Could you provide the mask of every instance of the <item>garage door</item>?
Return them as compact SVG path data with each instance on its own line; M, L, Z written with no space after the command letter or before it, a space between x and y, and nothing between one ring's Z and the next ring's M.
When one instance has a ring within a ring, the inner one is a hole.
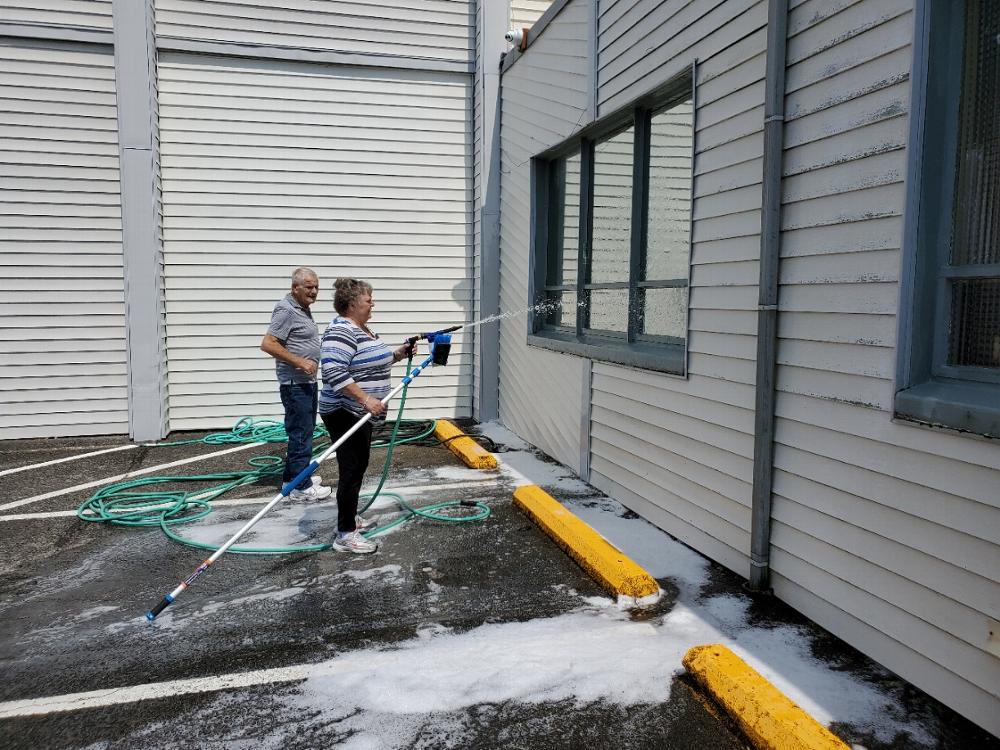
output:
M392 343L412 333L468 321L471 307L471 147L469 121L470 76L465 75L160 54L159 74L170 427L177 429L227 426L240 417L280 415L272 360L258 350L273 304L289 289L291 272L301 264L317 270L323 290L312 311L322 330L333 314L331 286L336 276L351 275L371 280L377 293L372 327ZM409 416L464 416L471 413L471 343L457 339L449 366L427 375L408 399Z
M128 432L125 329L115 79L111 48L37 46L0 43L0 439Z

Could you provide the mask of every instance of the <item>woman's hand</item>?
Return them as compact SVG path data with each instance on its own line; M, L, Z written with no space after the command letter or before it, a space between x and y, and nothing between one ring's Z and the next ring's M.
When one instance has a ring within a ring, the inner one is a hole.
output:
M405 358L411 357L416 355L418 347L418 341L411 342L406 342L395 350L393 351L394 361L397 362Z
M384 415L387 410L387 406L378 399L370 395L365 398L363 406L365 410L374 417L378 417Z

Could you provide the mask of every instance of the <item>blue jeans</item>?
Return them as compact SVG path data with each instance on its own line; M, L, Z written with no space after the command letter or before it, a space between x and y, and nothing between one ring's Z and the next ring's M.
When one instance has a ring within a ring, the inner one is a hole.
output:
M287 457L282 480L285 484L303 470L312 461L312 437L316 422L318 401L317 383L280 384L280 394L285 413L284 425L288 438ZM302 489L311 485L311 478L302 481L297 489Z

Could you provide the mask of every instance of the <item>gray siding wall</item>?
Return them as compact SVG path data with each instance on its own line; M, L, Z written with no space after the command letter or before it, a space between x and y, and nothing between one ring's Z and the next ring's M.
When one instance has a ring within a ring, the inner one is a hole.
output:
M331 284L336 275L357 275L375 285L376 310L372 326L390 342L401 341L407 334L468 321L472 308L471 251L472 152L470 115L471 79L470 75L207 57L160 53L159 75L170 424L173 429L224 426L245 415L272 416L280 413L271 359L257 351L273 305L289 288L291 271L299 264L315 268L324 290L312 311L321 329L333 316ZM438 369L413 389L408 403L408 416L468 416L471 412L471 348L457 338L449 368Z
M291 0L273 5L253 0L157 0L157 35L161 38L180 38L263 46L363 53L375 55L441 59L466 62L473 58L474 26L474 0L396 0L389 2L374 0L330 0L320 3L309 0Z
M574 0L567 4L545 31L502 77L501 155L501 310L512 314L500 322L500 419L504 424L553 457L579 471L581 467L580 406L589 385L589 362L580 358L527 347L526 342L528 296L530 224L530 158L563 140L587 122L591 83L588 34L589 0Z
M798 609L925 690L999 734L1000 658L986 650L991 618L1000 620L1000 445L948 433L932 432L891 422L898 284L905 192L904 186L913 30L912 0L869 0L831 3L812 0L790 3L783 196L783 237L778 354L772 554L774 592Z
M47 0L43 3L39 0L4 0L0 9L0 23L4 23L108 30L112 30L112 0Z
M40 437L128 432L128 416L124 288L115 76L112 47L12 40L0 43L0 361L0 438Z
M748 565L753 442L754 372L761 190L766 3L731 0L727 2L637 2L622 0L600 4L598 78L599 117L624 105L698 61L696 76L696 139L689 323L689 377L685 379L603 363L594 364L591 433L591 483L705 554L745 576Z

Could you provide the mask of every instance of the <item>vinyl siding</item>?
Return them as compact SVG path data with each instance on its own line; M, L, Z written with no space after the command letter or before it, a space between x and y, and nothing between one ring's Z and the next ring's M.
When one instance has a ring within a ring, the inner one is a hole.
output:
M0 23L4 23L111 30L113 25L112 18L112 0L47 0L43 3L38 0L4 0L0 6Z
M258 0L156 0L157 37L178 38L249 45L330 51L344 51L377 55L470 62L474 55L474 0L395 0L388 2L373 0L290 0L274 5Z
M0 44L0 332L0 439L118 433L128 432L125 317L115 78L111 48L89 48L75 45Z
M484 9L482 3L476 2L475 40L475 69L472 93L473 121L473 167L472 236L473 240L472 255L472 278L478 280L482 278L482 215L484 199L483 190L484 109L483 105L484 85L484 60L481 53L483 40ZM477 419L481 413L479 401L482 356L480 339L478 329L473 329L466 338L473 343L472 349L473 354L472 413ZM477 280L474 289L472 319L478 321L482 316L482 302L479 293L481 287Z
M816 621L947 704L996 733L1000 660L986 651L989 619L1000 619L1000 496L1000 446L952 434L926 431L891 422L900 246L902 242L913 17L911 0L827 3L812 0L791 3L789 30L783 196L783 231L778 352L772 556L774 592Z
M580 128L587 115L590 74L587 0L574 0L566 5L540 36L502 77L500 307L511 316L500 321L500 419L505 425L559 461L580 472L581 406L589 384L588 363L583 359L526 346L530 227L530 158L563 140Z
M530 28L541 17L551 4L551 0L510 0L510 28L515 29Z
M372 327L391 343L413 333L469 321L472 309L472 186L471 79L469 75L199 57L161 53L159 62L160 120L170 428L226 427L242 415L273 416L281 414L271 359L257 350L273 305L289 289L291 271L300 264L315 268L321 280L321 297L312 310L321 329L333 315L331 285L336 276L353 275L370 280L376 291ZM409 394L408 417L470 416L473 358L469 342L458 335L448 367L428 372Z
M659 3L621 2L600 4L598 87L599 116L611 112L698 61L696 77L696 131L687 379L602 363L594 363L591 439L591 483L687 543L742 575L748 564L752 468L757 289L761 198L763 95L766 3L727 2ZM655 67L644 64L647 57L659 61Z

